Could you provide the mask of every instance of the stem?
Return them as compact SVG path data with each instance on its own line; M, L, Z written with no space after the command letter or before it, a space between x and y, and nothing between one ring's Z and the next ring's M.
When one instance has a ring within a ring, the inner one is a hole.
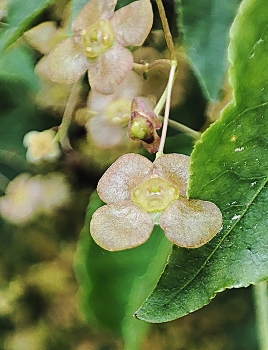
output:
M257 330L259 342L259 349L262 350L267 350L268 348L268 306L267 285L267 281L265 281L253 286L255 303L256 315Z
M147 73L148 71L148 69L150 65L149 63L135 63L134 61L133 65L133 69L137 74L142 75Z
M187 134L197 140L199 140L201 136L201 133L190 128L174 120L169 119L168 124L168 125L174 129L182 132ZM159 117L162 119L163 119L163 117Z
M165 37L170 54L171 60L176 60L176 55L173 41L169 26L165 11L162 1L163 0L156 0L160 16L160 17L164 31Z
M6 150L0 149L0 159L1 163L3 163L16 170L16 171L23 172L28 171L28 165L24 158L18 155L14 152Z
M159 100L157 104L154 109L154 112L158 115L160 114L165 104L167 97L167 85Z
M6 189L10 181L8 178L1 173L0 174L0 191L5 192Z
M157 157L163 154L164 147L165 143L168 125L170 108L171 96L174 79L176 69L177 65L177 61L175 60L171 62L171 67L170 71L169 78L166 90L167 90L166 95L166 103L165 108L163 125L160 143L158 151L156 155L156 157Z
M81 79L78 80L78 81L73 84L67 103L65 109L62 120L57 133L56 136L55 136L62 146L62 148L67 150L72 148L69 141L68 136L68 130L71 123L73 111L75 106L80 89L80 83Z

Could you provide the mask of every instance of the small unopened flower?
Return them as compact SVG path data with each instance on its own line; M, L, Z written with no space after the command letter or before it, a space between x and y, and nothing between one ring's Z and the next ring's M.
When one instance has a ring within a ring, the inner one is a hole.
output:
M130 51L124 47L131 45L138 46L142 45L148 35L153 23L153 14L151 4L149 0L138 0L114 12L117 0L91 0L83 9L73 23L72 28L74 32L74 36L67 39L62 42L49 54L50 62L50 77L52 81L60 83L72 83L78 80L84 72L88 70L88 77L91 88L104 94L112 94L115 88L126 76L133 66L133 57Z
M55 139L56 132L50 129L41 132L37 131L31 131L27 133L24 137L23 142L24 146L28 148L27 150L26 157L30 162L35 163L45 160L49 161L57 159L60 155L60 148L58 143Z
M199 247L206 243L214 237L221 227L222 223L222 216L218 207L211 202L186 198L189 175L189 156L177 154L169 154L158 157L153 163L143 156L136 154L126 154L118 159L104 174L98 184L97 191L101 199L107 204L96 210L92 217L90 225L91 235L98 245L107 250L113 251L126 249L135 247L145 242L151 234L155 224L159 224L164 231L168 239L180 247L193 248Z
M145 148L151 153L156 153L158 150L160 142L160 138L156 131L160 129L162 125L162 122L152 109L148 110L144 101L140 98L134 98L132 102L131 109L131 119L129 123L128 129L128 133L130 137L134 140L141 140Z

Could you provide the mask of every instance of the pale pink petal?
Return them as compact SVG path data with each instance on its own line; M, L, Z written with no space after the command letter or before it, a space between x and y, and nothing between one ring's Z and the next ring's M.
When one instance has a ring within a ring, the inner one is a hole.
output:
M188 182L190 174L189 172L190 162L190 157L182 154L165 154L165 155L158 157L153 164L154 164L154 169L157 174L162 177L168 180L178 187L180 190L181 195L185 196L187 191Z
M88 138L101 147L106 148L114 147L120 143L124 137L127 137L126 130L122 126L113 124L102 115L98 114L89 120L86 126L88 133Z
M103 94L111 94L115 93L117 87L123 80L131 70L133 66L133 57L130 51L123 47L117 44L115 44L112 48L102 54L96 59L90 61L89 66L88 76L91 88Z
M154 227L154 223L150 216L146 212L130 202L122 202L122 203L107 205L101 207L93 214L90 226L90 231L95 242L103 248L110 251L117 251L132 248L140 245L147 241L151 234Z
M83 51L81 46L74 41L73 38L68 38L62 42L53 49L48 56L49 64L49 76L51 80L58 83L69 84L74 82L78 80L87 69L89 64L86 56Z
M192 248L196 248L201 246L211 240L215 236L222 226L222 215L220 210L214 203L206 201L181 199L171 203L160 219L160 225L169 239L175 244L181 247Z
M93 24L97 21L103 19L108 19L113 15L115 7L117 0L90 0L90 2L84 7L80 13L76 18L73 23L72 27L73 31L78 32L86 28L87 28Z
M98 184L97 191L101 199L106 203L117 203L125 200L129 200L131 196L131 190L138 186L138 185L152 174L152 170L153 164L146 158L138 154L129 153L124 155L119 158L109 167L100 180Z
M91 90L89 93L87 103L87 107L91 110L96 112L100 112L104 111L107 106L117 98L118 97L114 94L110 95L104 95L94 90Z
M124 98L130 100L131 100L136 96L141 94L142 92L143 84L144 80L136 73L135 72L130 70L130 71L124 79L116 88L116 96L119 98Z
M43 54L48 54L53 48L55 46L51 40L51 38L55 35L57 31L57 27L55 22L51 21L46 21L48 22L43 22L40 24L32 28L28 31L24 33L24 36L29 43L30 45Z
M48 55L44 55L38 62L35 67L35 75L36 73L39 77L50 80L49 75L49 62Z
M153 13L151 4L149 0L138 0L140 1L135 1L128 5L122 8L115 12L111 20L111 24L114 30L117 40L121 45L126 46L131 45L138 46L142 45L149 33L151 29L153 22Z

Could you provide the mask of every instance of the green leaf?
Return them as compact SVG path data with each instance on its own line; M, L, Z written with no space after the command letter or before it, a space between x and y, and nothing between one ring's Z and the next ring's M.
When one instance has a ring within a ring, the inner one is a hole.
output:
M89 226L91 216L94 211L103 204L95 192L93 194L90 201L85 224L80 237L75 262L75 268L78 281L80 286L79 295L81 302L81 307L87 319L91 324L114 332L122 336L125 344L124 350L133 350L138 349L148 328L148 324L136 319L132 315L137 308L154 288L158 278L164 267L166 260L171 248L171 244L159 228L155 229L151 237L146 243L139 247L133 249L117 252L109 252L104 250L94 243L90 235Z
M23 0L25 1L17 0L11 0L11 1L8 7L8 25L7 30L0 32L0 51L4 50L16 41L25 31L29 29L31 25L36 19L48 6L52 4L56 0Z
M74 19L78 16L81 11L89 1L90 0L72 0L72 14L71 18L70 25L71 26Z
M8 81L13 84L17 82L25 85L34 92L36 93L39 87L39 82L37 77L34 72L34 64L32 58L31 52L24 47L20 46L15 46L4 52L0 57L0 80Z
M193 152L192 157L191 178L189 194L191 198L198 198L212 201L218 205L222 211L224 219L223 227L213 240L201 248L191 250L174 248L168 265L153 293L137 313L139 318L151 322L163 322L183 316L204 306L219 292L227 288L240 288L268 279L268 255L267 232L268 221L267 210L268 193L267 180L268 161L267 154L268 120L268 89L267 85L268 77L267 63L268 41L268 9L266 0L244 0L241 5L239 12L231 28L231 41L229 49L229 57L231 64L230 78L234 88L235 101L226 107L220 120L207 130Z
M239 4L241 0L224 1L220 0L206 0L193 2L186 0L176 0L179 11L179 26L183 34L183 44L186 49L187 55L205 93L208 99L217 100L219 96L219 92L223 85L228 66L227 57L228 35L229 30Z

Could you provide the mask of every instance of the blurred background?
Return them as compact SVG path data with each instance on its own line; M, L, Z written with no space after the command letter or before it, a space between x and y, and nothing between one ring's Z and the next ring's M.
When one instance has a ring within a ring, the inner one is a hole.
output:
M124 348L120 333L101 325L85 315L85 310L81 310L78 293L79 288L73 266L75 258L78 264L84 264L76 252L80 234L84 224L89 198L104 170L117 158L128 150L125 145L109 150L88 143L86 130L78 120L74 121L69 132L72 149L64 149L57 162L29 163L26 158L26 148L23 144L24 135L31 130L41 131L59 126L70 90L68 86L53 86L34 70L43 53L31 45L26 34L0 56L0 193L1 197L0 238L0 350L118 350ZM251 288L221 292L208 306L178 320L163 324L150 325L146 337L141 339L141 350L257 350L252 295ZM209 106L182 52L178 49L178 59L180 63L180 75L175 83L173 107L171 113L172 118L196 130L204 128L217 117L222 105ZM32 27L46 21L54 21L58 29L63 29L68 18L65 9L67 0L58 2L44 11L32 23ZM193 143L192 138L170 129L165 152L191 153ZM157 13L153 30L145 44L163 53L165 49ZM0 0L1 42L5 41L4 32L8 16L8 2ZM174 1L164 1L166 9L174 36L180 36L174 21ZM84 107L89 87L82 87L75 109ZM95 280L99 290L107 288L102 274L99 270ZM150 57L151 51L135 52L137 60ZM116 296L125 287L119 283L114 286ZM42 210L36 210L40 197L42 192ZM101 299L95 303L109 305L110 300ZM151 79L158 79L161 72L152 72ZM99 262L89 260L85 264L87 268ZM138 145L135 150L151 157ZM92 288L93 281L88 281L88 289ZM100 250L99 254L105 261L105 255ZM91 305L92 311L96 305ZM156 7L153 1L154 12Z

